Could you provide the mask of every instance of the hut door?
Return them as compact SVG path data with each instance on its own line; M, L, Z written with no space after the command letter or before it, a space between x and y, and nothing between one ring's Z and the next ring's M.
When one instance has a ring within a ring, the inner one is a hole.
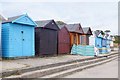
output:
M49 34L48 36L48 31L46 30L40 29L40 35L39 33L40 37L40 49L39 50L40 54L48 54L49 53L48 48L49 50L48 46L49 46L48 42Z
M48 33L49 37L48 42L49 43L48 48L49 54L56 54L57 52L57 31L49 31L49 35Z
M21 30L22 38L22 46L23 56L31 56L32 55L31 50L32 52L32 40L31 42L32 38L31 35L32 37L31 27L24 27L26 28Z
M52 31L54 30L45 29L43 30L41 30L40 37L40 54L48 54L49 55L57 53L57 32Z
M12 28L11 35L14 37L10 39L10 46L13 50L12 55L16 56L14 57L21 56L22 56L22 36L21 32L22 28L20 24L19 26L15 27L17 26L13 26Z
M76 34L74 34L73 40L73 44L76 44L77 42L76 38Z
M82 45L86 45L86 36L84 35L81 36L81 41Z

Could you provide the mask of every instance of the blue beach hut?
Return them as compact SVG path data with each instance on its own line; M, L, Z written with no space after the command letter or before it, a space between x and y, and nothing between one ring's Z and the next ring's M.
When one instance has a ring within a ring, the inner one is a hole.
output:
M105 34L104 37L102 39L102 49L100 53L108 53L107 50L107 36Z
M8 20L3 20L2 23L2 56L5 57L26 57L33 56L35 55L34 38L34 27L37 26L35 22L26 14L18 16L16 16L8 18Z
M101 33L101 30L97 30L96 32L95 30L95 47L100 48L102 48L102 37L103 37Z
M106 53L106 39L104 39L103 33L104 32L100 30L96 30L95 33L95 47L99 49L99 53Z
M95 45L95 47L97 47L98 48L100 53L102 54L110 52L110 39L108 39L109 35L105 33L104 32L99 30L100 31L96 31Z
M106 45L107 51L108 53L111 52L110 44L111 38L109 34L108 34L106 38L107 38L106 41L107 44Z

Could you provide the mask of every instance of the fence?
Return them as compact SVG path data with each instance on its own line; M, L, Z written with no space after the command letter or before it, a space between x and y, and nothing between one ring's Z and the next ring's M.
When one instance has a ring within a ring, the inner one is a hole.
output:
M73 45L72 49L71 50L71 54L78 54L84 56L94 56L95 54L94 50L94 46L84 45Z

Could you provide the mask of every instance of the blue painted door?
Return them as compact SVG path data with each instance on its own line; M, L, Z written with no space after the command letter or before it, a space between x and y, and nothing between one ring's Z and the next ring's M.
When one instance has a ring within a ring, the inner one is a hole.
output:
M103 39L102 42L102 46L105 47L106 47L107 44L106 39Z
M31 27L27 26L23 26L21 33L22 35L22 52L23 56L32 56L33 53L32 52L33 49L32 48L33 45L32 44L33 40L32 39L33 35L31 34L34 33L30 30L32 30ZM24 27L25 27L25 28L24 29Z
M9 35L10 40L9 43L9 57L16 57L24 55L22 53L22 43L21 38L22 40L22 34L21 33L22 27L20 25L16 25L15 27L15 25L11 25L10 31L8 32L10 32ZM17 27L16 28L16 26L17 26Z
M97 37L95 39L95 45L97 48L101 48L102 46L102 39Z
M21 25L17 25L15 26L11 26L12 28L10 32L11 32L9 36L10 36L10 43L9 41L10 45L9 43L10 49L9 47L10 56L8 57L13 57L28 56L32 56L33 54L33 45L34 47L33 43L33 39L31 38L33 38L33 34L32 27Z

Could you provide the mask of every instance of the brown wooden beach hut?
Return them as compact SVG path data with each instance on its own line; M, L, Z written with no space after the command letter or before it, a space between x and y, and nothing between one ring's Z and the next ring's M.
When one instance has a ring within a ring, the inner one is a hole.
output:
M78 22L78 24L69 24L65 25L67 28L69 32L70 36L70 46L71 48L73 44L77 44L76 45L80 44L80 37L83 33L83 31L81 26Z
M60 30L59 29L58 42L58 54L60 54L69 53L70 51L70 35L66 27L64 26L66 25L58 25L58 26Z
M82 45L89 45L89 38L92 34L91 28L89 27L84 27L83 29L84 33L81 38L81 41Z
M41 21L36 21L37 25L39 26L35 28L35 48L36 54L37 56L42 55L52 55L57 54L57 52L58 46L57 48L58 40L58 31L59 29L57 25L54 20L45 20Z

